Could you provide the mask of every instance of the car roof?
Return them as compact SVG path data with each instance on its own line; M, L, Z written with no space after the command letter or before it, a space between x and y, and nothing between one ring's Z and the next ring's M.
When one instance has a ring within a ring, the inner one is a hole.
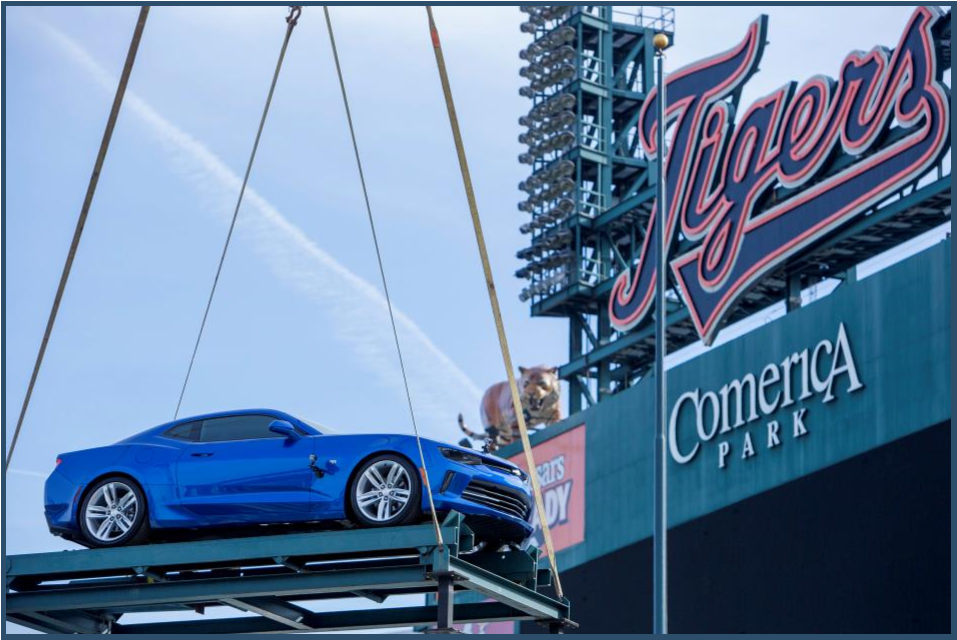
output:
M312 435L320 433L314 427L290 414L278 410L266 408L254 408L250 409L228 410L203 414L180 418L148 429L120 441L120 443L134 441L160 434L177 425L201 420L246 415L266 415L289 421L304 429Z

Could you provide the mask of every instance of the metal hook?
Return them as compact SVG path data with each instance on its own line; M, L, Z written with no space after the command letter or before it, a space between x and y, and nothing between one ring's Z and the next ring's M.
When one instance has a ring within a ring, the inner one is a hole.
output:
M286 21L290 28L294 27L297 23L302 11L303 6L299 5L290 6L290 12L286 19Z

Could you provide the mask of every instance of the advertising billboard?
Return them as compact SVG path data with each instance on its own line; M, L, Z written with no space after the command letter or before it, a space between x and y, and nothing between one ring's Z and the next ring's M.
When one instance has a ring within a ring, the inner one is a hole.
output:
M544 507L556 552L585 541L585 452L585 425L581 424L555 437L534 446L533 451L543 495ZM544 546L537 510L532 519L537 528L532 539L540 548ZM518 453L508 459L528 471L524 453Z

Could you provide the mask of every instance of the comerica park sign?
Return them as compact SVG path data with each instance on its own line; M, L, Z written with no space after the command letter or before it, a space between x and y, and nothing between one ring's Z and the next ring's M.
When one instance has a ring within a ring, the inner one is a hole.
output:
M920 7L914 11L895 49L876 47L869 52L851 52L844 61L836 79L818 74L802 84L790 82L751 105L739 118L734 110L743 85L757 72L767 37L767 16L755 20L740 43L728 51L675 71L667 80L667 118L672 138L666 161L667 220L665 230L668 240L683 239L685 248L668 263L700 338L709 345L726 317L750 287L829 234L928 172L949 148L950 102L937 58L935 26L942 14L936 8ZM658 259L652 237L660 216L657 206L650 216L639 262L618 276L607 303L612 325L622 332L642 322L653 302ZM649 158L656 158L657 89L651 91L640 115L639 134Z
M734 459L745 461L756 456L760 449L773 449L783 446L787 440L798 440L808 434L809 414L808 404L818 397L822 406L835 401L840 394L854 393L864 388L853 355L846 328L842 322L833 341L826 339L811 347L789 354L778 362L769 363L759 371L748 373L713 390L694 389L683 393L677 398L670 411L668 442L672 459L679 464L688 464L708 448L714 450L714 465L723 470ZM729 436L744 431L739 451L734 451ZM693 432L693 438L678 430L685 427ZM694 445L684 444L693 439Z

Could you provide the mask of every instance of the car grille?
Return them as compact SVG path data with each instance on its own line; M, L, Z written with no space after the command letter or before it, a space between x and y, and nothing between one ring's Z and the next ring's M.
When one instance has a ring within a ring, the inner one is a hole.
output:
M497 484L479 480L472 480L463 492L462 497L470 501L487 506L501 512L524 520L528 517L530 509L527 499L524 495L516 491L508 489Z
M527 475L523 470L493 459L490 456L482 459L485 465L498 472L521 478L522 480L526 479Z

